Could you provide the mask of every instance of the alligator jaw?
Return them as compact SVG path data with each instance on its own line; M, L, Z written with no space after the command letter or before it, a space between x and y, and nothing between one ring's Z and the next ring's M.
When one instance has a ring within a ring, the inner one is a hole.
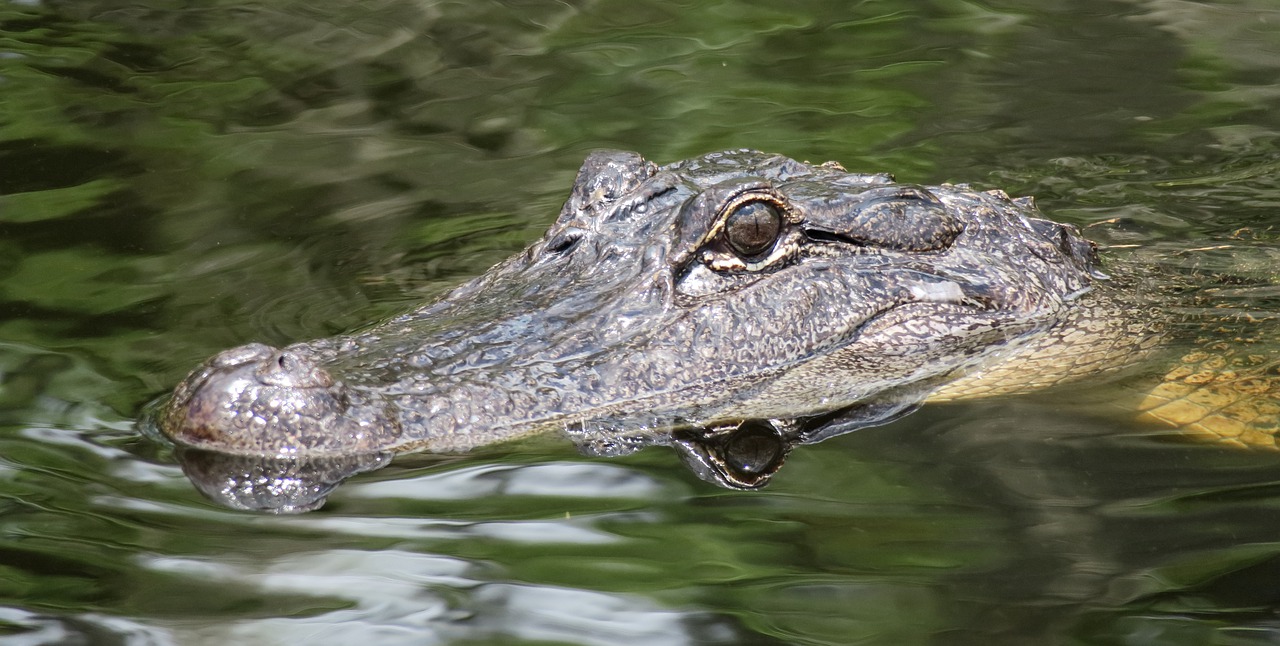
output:
M477 347L459 355L443 354L409 379L348 382L342 373L318 365L325 352L305 343L281 349L253 343L219 353L191 372L160 411L159 425L167 436L181 446L235 455L283 458L322 458L412 450L457 452L546 430L562 429L579 442L607 441L619 437L635 438L677 428L697 429L742 421L733 409L739 400L730 393L764 390L779 374L815 358L800 352L793 360L720 374L713 370L691 381L685 376L699 365L698 358L672 354L670 346L645 348L646 334L618 338L606 321L587 313L582 320L541 333L562 341L553 352L551 340L522 336ZM910 270L891 299L863 309L844 334L850 342L931 317L981 315L983 310L954 279ZM413 323L434 330L430 335L414 335L419 353L396 359L423 364L416 356L437 353L466 328L455 321L445 325L428 316ZM676 308L652 308L656 318L645 327L695 331L719 317L691 321ZM776 417L775 413L815 414L822 405L783 393L783 399L795 399L789 411L742 409L755 419ZM869 282L879 281L883 270L861 272ZM601 312L617 312L617 300L599 305ZM563 340L599 335L585 346ZM717 478L723 484L737 486L732 478ZM544 348L541 354L529 354L531 348ZM667 299L671 290L658 290Z

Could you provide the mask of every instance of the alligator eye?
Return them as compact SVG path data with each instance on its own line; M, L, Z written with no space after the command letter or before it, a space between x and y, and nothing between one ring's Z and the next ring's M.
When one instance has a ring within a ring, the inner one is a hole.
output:
M732 469L741 477L757 477L769 475L778 468L786 452L781 439L770 425L762 422L747 422L729 439L723 449L723 457L725 465Z
M724 233L728 245L740 256L749 258L761 255L770 249L782 231L782 216L777 207L767 202L758 200L747 202L736 207L725 222Z

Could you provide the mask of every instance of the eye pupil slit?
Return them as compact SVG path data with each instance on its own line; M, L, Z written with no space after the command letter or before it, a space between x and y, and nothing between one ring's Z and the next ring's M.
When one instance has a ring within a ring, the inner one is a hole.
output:
M743 257L756 257L770 250L782 231L782 216L777 207L765 201L751 201L738 206L727 218L725 224L725 240L735 253Z

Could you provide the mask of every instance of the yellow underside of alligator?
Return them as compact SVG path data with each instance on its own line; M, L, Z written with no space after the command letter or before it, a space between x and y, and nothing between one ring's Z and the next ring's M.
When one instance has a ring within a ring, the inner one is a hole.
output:
M1116 398L1138 414L1138 420L1181 431L1190 439L1250 448L1280 449L1280 328L1274 320L1233 321L1230 325L1203 325L1191 348L1170 361L1161 350L1175 335L1155 317L1125 309L1103 295L1079 308L1078 313L1029 344L1011 349L984 366L941 387L929 401L950 401L1038 391L1070 382L1087 383L1141 364L1144 377L1118 380Z

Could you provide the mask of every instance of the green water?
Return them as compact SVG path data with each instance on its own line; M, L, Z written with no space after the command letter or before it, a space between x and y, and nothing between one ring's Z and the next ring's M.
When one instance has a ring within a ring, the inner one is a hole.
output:
M1280 644L1280 456L1152 441L1122 417L1084 413L1052 399L1014 399L926 409L897 423L797 449L766 492L728 492L699 481L662 448L615 460L588 460L555 438L459 457L405 456L342 487L319 513L275 518L225 510L200 497L165 447L136 435L137 413L210 353L252 340L278 344L344 331L417 304L523 247L552 222L581 159L593 147L633 148L662 163L721 148L754 147L920 182L965 181L1035 196L1049 214L1094 230L1114 255L1134 246L1176 271L1230 276L1199 286L1223 307L1275 326L1280 258L1280 7L1262 0L1208 3L1147 1L686 3L602 2L224 2L0 0L0 642L18 644Z

